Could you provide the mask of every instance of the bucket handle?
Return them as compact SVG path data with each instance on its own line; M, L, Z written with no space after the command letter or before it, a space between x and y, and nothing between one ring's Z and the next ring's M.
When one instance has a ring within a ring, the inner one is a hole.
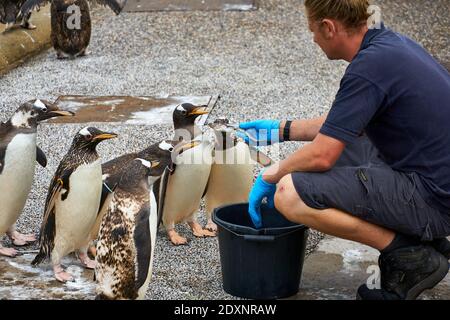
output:
M244 235L243 237L245 241L263 242L272 242L275 240L275 236L271 235Z
M227 231L238 237L243 237L245 241L264 242L271 242L275 240L276 239L287 236L297 231L297 229L289 231L289 232L279 235L245 235L239 234L230 229L226 228L225 228ZM308 232L309 228L307 226L305 232Z

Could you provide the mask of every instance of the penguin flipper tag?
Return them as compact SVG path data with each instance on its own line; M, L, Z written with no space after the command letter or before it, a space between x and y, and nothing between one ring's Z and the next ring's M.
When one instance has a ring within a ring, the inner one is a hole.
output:
M45 168L47 165L47 158L44 152L37 146L36 147L36 160L41 166Z
M103 182L101 197L100 203L99 210L97 214L97 218L100 214L104 214L109 206L112 200L114 193L115 190L117 186L117 182L112 189L110 188L106 182Z
M120 13L126 4L127 2L127 0L91 0L89 1L95 2L103 6L107 6L112 10L114 11L116 15L120 14Z

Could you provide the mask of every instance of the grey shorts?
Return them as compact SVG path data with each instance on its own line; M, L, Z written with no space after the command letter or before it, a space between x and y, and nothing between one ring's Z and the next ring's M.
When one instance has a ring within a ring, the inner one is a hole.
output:
M377 150L366 137L361 137L355 143L348 145L333 169L322 173L296 172L292 174L293 183L301 199L310 207L318 209L336 208L367 221L401 233L418 237L425 241L430 241L437 238L442 238L450 235L450 214L444 213L428 205L421 196L417 187L420 182L419 176L414 173L405 173L393 170L379 158Z

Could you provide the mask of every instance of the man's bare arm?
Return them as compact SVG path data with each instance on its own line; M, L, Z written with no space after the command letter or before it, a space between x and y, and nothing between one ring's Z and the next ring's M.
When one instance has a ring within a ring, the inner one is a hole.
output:
M320 117L312 119L298 120L293 120L290 130L290 141L313 141L316 137L326 118L326 115ZM283 136L283 131L286 121L282 121L280 124L280 140Z
M345 147L345 143L331 137L319 133L312 142L299 149L283 160L271 166L264 172L263 177L266 182L273 183L278 183L281 178L286 175L296 171L305 172L322 172L331 169L342 153Z

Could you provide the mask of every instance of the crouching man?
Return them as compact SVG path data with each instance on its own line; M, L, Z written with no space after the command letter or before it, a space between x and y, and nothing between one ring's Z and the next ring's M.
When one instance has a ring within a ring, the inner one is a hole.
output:
M257 130L259 139L271 143L274 130L281 140L312 141L288 157L265 170L257 179L250 194L250 214L256 227L261 227L260 204L265 197L288 219L328 234L362 243L380 251L381 289L370 290L364 283L358 290L357 296L361 299L414 299L426 289L434 287L445 277L449 269L450 247L447 237L450 231L450 74L419 45L410 39L387 28L382 24L377 28L368 28L368 0L305 0L309 26L315 41L330 59L342 59L350 63L342 79L334 102L327 116L314 119L289 121L261 120L239 124L243 130Z

